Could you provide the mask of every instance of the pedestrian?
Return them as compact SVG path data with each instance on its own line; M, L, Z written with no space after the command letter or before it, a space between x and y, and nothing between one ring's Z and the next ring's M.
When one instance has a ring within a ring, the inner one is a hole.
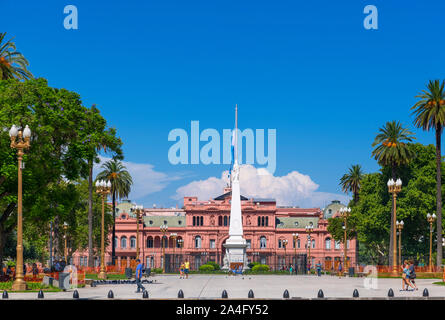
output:
M26 267L27 269L25 262L23 265L23 274L25 277L26 274L26 270L27 272Z
M410 287L414 288L410 281L410 276L409 265L407 261L405 260L402 266L402 290L400 291L408 291L409 286Z
M294 269L295 269L295 273L297 276L298 272L298 266L296 263Z
M416 291L418 288L415 283L416 276L414 263L412 259L410 262L409 269L409 280L414 287Z
M342 262L339 262L338 269L339 278L341 278L342 274Z
M319 260L317 264L316 263L316 268L318 276L320 277L321 275L321 270L322 266Z
M184 265L184 271L186 279L188 279L189 270L190 266L190 264L188 260L189 259L186 259Z
M185 269L184 264L184 262L182 262L180 266L180 279L183 279L184 277L184 267Z
M289 266L289 272L291 276L293 272L293 270L292 265Z
M34 280L36 278L37 278L39 272L37 267L36 263L33 263L32 265L32 269L31 271L33 275Z
M141 282L144 264L140 262L140 259L137 259L136 261L138 264L136 270L136 276L135 274L136 279L137 289L136 293L139 293L140 291L141 288L143 292L145 290L144 286L142 286Z

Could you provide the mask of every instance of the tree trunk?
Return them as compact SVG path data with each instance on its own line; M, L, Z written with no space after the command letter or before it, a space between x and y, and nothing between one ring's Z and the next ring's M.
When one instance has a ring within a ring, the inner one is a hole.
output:
M436 209L437 223L436 221L437 229L437 258L436 265L440 267L442 263L442 202L441 179L441 135L442 127L439 123L436 128L436 168L437 166L436 175L437 184L436 195Z
M91 160L90 159L89 163L88 192L88 247L88 267L94 267L94 262L93 241L93 211L92 207L93 203L93 161Z
M113 220L112 239L112 264L114 267L115 263L115 225L115 197L116 197L115 193L116 193L114 189L113 191L112 198L112 202Z
M392 201L391 218L390 238L389 251L388 255L389 261L389 265L393 267L393 253L394 247L396 244L394 237L393 231L395 227L394 224L394 213L395 215L394 209L394 205ZM395 165L392 165L391 170L392 179L395 181L396 179L396 169ZM392 200L392 193L391 195L391 202Z

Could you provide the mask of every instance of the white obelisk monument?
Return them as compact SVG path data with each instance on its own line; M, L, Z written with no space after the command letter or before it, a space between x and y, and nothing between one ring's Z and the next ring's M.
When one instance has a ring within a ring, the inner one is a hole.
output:
M241 211L240 189L239 178L238 151L237 150L238 146L237 139L237 106L236 104L235 115L235 125L234 148L234 162L231 174L231 210L230 215L229 236L224 245L226 252L223 269L228 269L231 263L243 263L243 269L248 269L247 264L246 249L247 245L246 241L243 237L243 231Z

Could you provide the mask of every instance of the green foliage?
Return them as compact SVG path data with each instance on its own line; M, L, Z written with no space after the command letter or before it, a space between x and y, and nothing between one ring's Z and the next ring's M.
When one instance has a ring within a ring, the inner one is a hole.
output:
M11 79L9 78L26 79L34 77L27 68L29 64L27 60L21 53L16 50L15 44L12 39L8 40L5 39L7 33L0 33L0 80Z
M261 263L257 262L250 262L248 265L248 266L251 270L255 265L259 265Z
M220 265L214 261L209 261L205 264L213 266L215 271L220 270Z
M162 274L163 273L163 269L161 268L154 268L153 267L152 272L159 274Z
M259 273L268 272L270 271L270 267L267 265L261 264L257 264L256 266L255 264L251 270L252 273Z
M363 177L363 173L360 165L352 165L351 169L350 167L348 173L344 174L340 180L340 186L342 187L342 191L346 193L348 192L352 192L353 194L353 199L355 202L358 201L358 197L360 188L361 181Z
M215 270L213 265L208 264L204 264L200 266L199 269L200 272L208 272L213 271Z

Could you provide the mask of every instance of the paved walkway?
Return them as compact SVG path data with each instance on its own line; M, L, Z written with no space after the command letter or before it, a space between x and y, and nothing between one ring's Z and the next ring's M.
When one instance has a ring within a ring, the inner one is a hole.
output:
M151 284L144 284L149 294L149 298L156 299L168 299L177 298L179 289L183 290L184 298L195 299L210 299L221 298L222 290L226 290L229 298L247 298L249 290L252 289L256 298L269 299L282 299L285 288L288 290L291 298L316 298L318 290L322 289L326 298L351 298L354 290L358 290L361 297L373 297L386 298L390 288L394 290L395 297L422 297L423 288L428 288L430 297L445 297L445 287L431 284L441 280L433 279L420 279L416 280L419 291L401 292L401 279L378 279L378 289L365 289L364 278L341 278L330 276L320 276L261 275L241 276L209 275L190 275L189 279L180 279L175 275L157 275L151 279L156 280ZM130 284L116 284L112 285L98 285L94 287L77 288L81 299L106 299L109 289L113 291L115 299L142 299L142 294L135 293L136 285ZM72 299L73 289L65 292L45 293L45 299ZM19 293L9 292L9 299L37 299L37 293Z

